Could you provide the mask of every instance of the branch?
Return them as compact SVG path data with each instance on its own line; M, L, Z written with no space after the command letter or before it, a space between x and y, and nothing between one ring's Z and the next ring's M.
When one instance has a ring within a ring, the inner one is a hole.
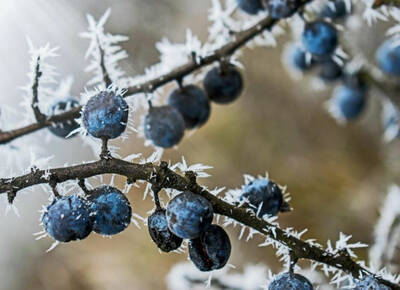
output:
M204 197L210 201L213 207L215 213L231 218L244 225L256 230L262 234L282 244L292 251L293 255L300 259L307 259L328 265L343 271L356 277L367 274L373 274L361 266L348 255L343 252L334 254L327 251L321 248L310 244L289 234L277 226L271 224L257 217L248 209L241 207L236 207L226 202L215 196L198 184L193 178L182 176L169 169L166 162L161 162L159 166L150 163L142 164L131 163L118 159L111 158L74 166L44 170L37 170L21 176L9 178L0 179L0 193L14 192L15 193L30 186L52 182L62 183L68 180L83 179L102 174L118 174L126 177L130 180L140 180L148 182L157 187L174 189L180 191L188 190ZM380 282L394 289L400 289L400 286L378 277L377 278Z
M40 124L42 124L46 119L46 115L45 115L40 111L39 106L38 94L39 82L41 75L42 77L42 73L40 70L40 54L37 58L36 62L35 73L34 81L32 87L32 96L33 94L31 107L34 113L36 121Z

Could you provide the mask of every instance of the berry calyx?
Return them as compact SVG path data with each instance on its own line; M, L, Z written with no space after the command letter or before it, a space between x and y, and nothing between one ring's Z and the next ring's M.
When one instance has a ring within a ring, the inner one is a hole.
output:
M324 56L332 54L335 50L337 46L338 42L338 36L336 28L333 25L322 20L318 20L310 23L307 23L303 32L302 36L302 40L304 45L309 52L318 56Z
M168 104L178 110L181 114L185 122L185 128L190 129L203 125L208 119L210 115L211 106L207 96L205 92L200 88L194 85L189 85L181 88L175 89L171 94L168 99Z
M94 137L104 139L113 139L119 137L125 130L127 125L129 110L129 108L125 100L119 95L112 92L103 91L89 99L83 110L83 123L89 134L90 134Z
M123 193L116 188L111 186L100 186L91 191L90 190L91 211L94 218L94 222L93 231L103 235L113 235L121 232L128 227L131 221L132 211L129 201Z
M152 215L148 217L148 227L149 233L153 241L155 242L159 249L165 252L169 252L178 249L181 245L183 240L172 233L168 227L166 216L166 211L163 209L157 209Z
M231 251L231 245L229 237L223 228L217 225L212 225L204 232L203 232L199 238L190 240L189 245L189 255L191 260L197 268L201 271L210 271L220 269L224 267L229 259Z
M183 137L185 128L185 123L183 118L179 111L171 106L163 106L159 107L151 107L148 113L145 117L144 122L144 132L146 139L150 140L154 145L159 147L168 148L172 147L176 145L180 142Z
M169 229L177 236L184 239L193 239L199 237L202 233L208 229L211 224L213 217L213 209L211 204L208 200L201 196L193 193L189 191L185 191L172 199L167 206L166 215Z
M207 73L204 80L204 87L211 101L221 104L225 104L230 103L237 99L240 95L243 89L243 80L241 75L237 68L232 65L227 65L222 68L218 67L214 68Z
M282 289L289 290L312 290L314 289L310 281L305 277L301 275L289 272L287 272L279 275L271 282L268 289L271 290L284 290Z
M376 60L380 69L387 74L395 76L400 76L400 45L396 44L391 40L387 40L379 47L376 53Z
M63 196L54 199L52 203L48 205L41 218L44 229L51 237L60 242L67 242L84 239L90 234L93 228L93 218L91 215L89 202L84 199L76 195L69 196Z
M236 0L236 2L239 8L243 11L249 14L254 15L263 10L264 8L261 0Z
M55 135L62 138L71 138L77 134L70 135L73 131L79 128L81 126L74 120L69 120L64 122L52 124L49 128L49 131ZM51 107L49 115L57 115L63 113L79 106L79 102L72 98L68 98L59 101Z

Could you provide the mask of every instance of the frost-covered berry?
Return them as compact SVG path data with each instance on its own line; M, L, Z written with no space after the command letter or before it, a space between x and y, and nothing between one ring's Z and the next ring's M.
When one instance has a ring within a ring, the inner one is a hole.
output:
M400 76L400 45L396 44L391 40L387 40L379 47L376 53L376 60L380 69L384 72L390 75L396 76Z
M287 56L288 56L288 63L294 68L300 71L306 71L312 68L314 63L314 62L313 58L307 59L307 54L303 47L299 45L294 45L289 48L290 49Z
M189 191L185 191L172 199L167 206L166 216L169 229L176 235L184 239L193 239L199 237L204 231L208 229L211 224L213 217L213 209L211 204L208 200L201 196L193 193Z
M353 289L356 290L390 290L390 288L386 286L381 284L372 276L365 276L364 278L357 283L355 288Z
M331 59L326 59L328 60L321 61L319 64L319 70L318 75L321 80L329 82L330 81L334 81L342 77L343 73L343 70L341 66L335 61Z
M203 125L208 119L210 115L210 109L211 111L210 103L206 94L202 89L194 85L189 85L177 89L172 92L168 99L168 104L178 110L181 114L185 122L185 128L190 129Z
M75 134L71 136L67 136L73 131L79 128L81 126L74 120L69 120L64 122L52 124L49 128L49 130L55 135L62 138L71 137L75 136ZM51 107L50 114L48 115L57 115L65 112L77 107L79 107L79 102L76 100L72 98L67 98L64 100L59 101Z
M93 218L91 215L89 202L78 196L73 195L69 196L63 196L59 198L55 198L52 203L48 205L41 218L45 231L56 240L62 242L67 242L86 238L91 232L93 228Z
M366 102L366 92L365 88L344 84L346 85L342 85L335 89L333 96L332 103L335 107L335 109L341 118L346 120L350 120L355 118L359 116L362 112L365 106Z
M97 138L115 139L125 131L127 125L129 110L129 108L125 100L119 95L112 92L103 91L89 99L83 110L83 123L89 134Z
M267 3L267 8L271 17L275 19L287 18L291 16L295 13L298 8L300 4L298 0L269 0Z
M309 52L318 56L323 56L328 55L334 52L338 43L338 36L336 28L331 24L321 20L319 20L309 23L307 23L303 32L302 36L302 40L304 45Z
M225 266L230 257L231 249L231 245L229 237L223 228L217 225L211 225L206 231L202 233L200 237L195 239L190 240L189 245L189 255L191 260L197 268L201 271L210 271L220 269Z
M271 282L268 289L271 290L284 290L282 289L289 290L313 290L313 287L309 280L305 277L301 275L293 273L287 272L279 275Z
M346 4L345 0L336 0L328 2L324 5L320 13L320 17L335 19L339 19L343 18L349 14L349 12L346 6Z
M261 0L236 0L238 7L243 11L249 14L255 15L256 14L260 11L264 9L263 5Z
M91 210L94 217L94 222L93 231L103 235L113 235L118 233L127 228L131 221L132 211L129 201L123 193L116 188L111 186L100 186L90 192Z
M178 144L181 140L184 134L185 127L185 123L183 118L179 111L171 106L161 106L159 107L151 107L148 113L145 117L144 122L144 132L146 139L150 140L156 146L166 148L172 147Z
M157 244L158 248L165 252L169 252L177 249L181 246L182 242L182 238L178 237L172 233L168 227L166 216L166 211L163 209L157 210L148 218L148 227L150 235L153 241Z
M222 69L218 67L214 68L208 72L204 80L204 87L211 101L216 103L225 104L230 103L237 99L240 95L243 89L243 80L241 75L237 68L232 65L230 65Z
M239 199L246 202L252 207L260 218L266 214L274 216L281 210L283 203L283 198L281 190L277 184L265 178L259 178L261 179L256 179L244 186L243 192Z

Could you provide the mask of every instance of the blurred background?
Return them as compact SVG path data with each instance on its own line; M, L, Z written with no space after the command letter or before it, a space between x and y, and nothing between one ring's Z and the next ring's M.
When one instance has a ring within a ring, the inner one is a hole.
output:
M378 209L389 185L398 181L400 150L399 141L383 144L378 101L371 95L367 112L356 122L341 126L322 108L331 90L317 92L310 87L310 80L306 78L299 81L292 80L280 61L283 45L287 40L287 36L278 39L278 47L246 50L241 60L247 88L241 98L232 105L224 106L213 105L211 119L204 127L184 139L177 150L168 150L162 159L178 162L183 154L190 164L201 163L213 166L212 177L200 181L211 188L218 186L239 187L243 184L243 174L264 175L267 170L272 179L281 184L287 185L292 197L293 212L280 215L279 222L283 227L292 226L299 230L309 228L306 238L315 238L324 245L328 239L336 240L341 232L354 235L352 240L371 243L374 224L378 217ZM84 55L88 42L78 37L78 33L85 30L87 12L99 18L109 6L113 10L106 27L109 32L127 35L131 38L123 46L131 56L122 67L132 76L143 72L144 68L159 61L154 44L164 36L173 41L184 41L186 27L190 28L204 41L207 35L207 14L211 1L167 0L118 0L54 1L2 0L0 4L0 88L0 103L18 106L21 96L20 87L28 82L29 59L26 35L38 46L48 42L59 47L60 56L55 63L60 74L74 76L73 93L78 96L89 77L83 70L87 64ZM136 289L166 289L166 276L174 263L186 261L187 254L160 254L150 238L145 226L139 229L132 225L127 230L111 239L93 235L83 241L61 245L49 253L44 253L53 242L48 238L36 241L32 234L40 231L39 220L41 206L47 203L49 194L38 186L33 194L20 195L16 202L21 218L11 214L0 218L0 290L28 289L32 290L71 289L81 290ZM247 263L264 263L276 272L282 268L272 249L257 247L264 240L256 238L248 242L238 240L239 229L229 229L234 251L230 261L240 271ZM43 145L42 132L36 134L37 142L50 155L55 155L51 165L94 159L91 151L78 140L63 141L53 138ZM357 37L352 37L352 43L368 55L372 53L383 37L382 28L374 25L375 34L363 26L354 25ZM151 200L142 201L142 189L132 189L129 195L134 211L146 218L152 207ZM151 151L143 148L143 140L138 137L124 142L121 155ZM367 251L358 251L365 259ZM1 206L5 208L5 198Z

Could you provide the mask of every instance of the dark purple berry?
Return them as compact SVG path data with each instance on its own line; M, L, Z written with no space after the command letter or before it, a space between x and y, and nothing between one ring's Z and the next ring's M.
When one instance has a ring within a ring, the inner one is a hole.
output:
M203 125L208 119L210 115L210 109L211 111L210 103L207 96L204 91L200 88L194 85L189 85L177 89L172 92L168 99L168 104L178 110L181 114L185 122L185 128L190 129Z
M62 138L69 138L74 136L77 134L71 135L69 134L81 126L74 120L69 120L64 122L52 124L48 129L55 135ZM56 115L61 114L74 108L79 107L79 102L72 98L67 98L64 100L59 101L51 107L50 115Z
M129 201L123 193L116 188L111 186L100 186L90 192L91 210L94 217L94 222L93 231L103 235L113 235L121 232L128 227L131 221L132 211Z
M263 5L261 0L236 0L238 7L243 11L249 14L254 15L258 13L260 11L264 9Z
M208 72L204 80L204 87L207 93L210 100L216 103L225 104L230 103L237 99L240 95L243 89L243 80L241 75L239 71L234 66L230 65L224 69L218 68L214 68Z
M91 98L87 103L83 111L83 123L89 134L97 138L115 139L125 131L127 125L129 110L129 108L125 100L121 96L111 92L103 91Z
M303 32L302 39L304 45L309 52L318 56L323 56L332 54L335 50L337 46L338 42L338 36L336 28L331 24L321 20L319 20L309 23L307 23Z
M391 40L387 40L379 47L376 53L376 58L379 68L384 72L390 75L396 76L400 76L400 45L396 44Z
M157 210L148 218L148 227L150 235L152 239L156 244L158 248L165 252L169 252L178 249L181 245L183 240L172 233L168 227L166 216L166 211L163 209Z
M185 127L185 123L183 118L179 111L171 106L162 106L160 107L151 107L148 113L145 118L144 123L144 131L146 139L150 140L156 146L166 148L172 147L178 144L181 140L184 134Z
M279 275L271 282L268 289L271 290L284 290L282 289L289 290L312 290L314 289L310 281L305 277L301 275L293 273L287 272Z
M185 191L172 199L168 204L166 214L168 226L169 228L175 235L184 239L193 239L199 237L204 231L208 229L211 224L213 217L213 209L211 204L208 200L201 196L193 193L189 191Z
M329 2L324 5L320 13L321 17L335 19L341 19L348 15L350 13L349 12L346 6L345 0L335 0Z
M223 228L217 225L211 225L206 231L202 233L200 237L195 239L190 240L189 245L189 255L191 260L200 271L210 271L220 269L225 266L230 257L231 249L231 245L229 237Z
M275 19L287 18L293 15L297 10L300 4L299 0L269 0L267 3L267 8L271 17Z
M89 202L78 196L72 195L70 196L63 196L59 198L55 198L51 204L47 206L47 207L41 218L45 231L56 240L62 242L67 242L86 238L91 232L93 228L93 218L91 215Z

